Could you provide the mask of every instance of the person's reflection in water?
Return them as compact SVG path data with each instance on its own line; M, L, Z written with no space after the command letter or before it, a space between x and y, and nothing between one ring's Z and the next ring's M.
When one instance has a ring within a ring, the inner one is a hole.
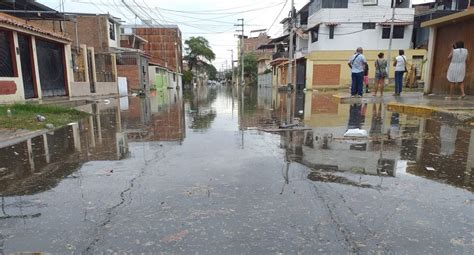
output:
M399 113L394 112L393 114L392 112L390 124L389 139L394 139L398 138L399 134L400 127L399 122Z
M374 104L372 110L372 119L370 132L370 136L379 135L383 134L382 133L382 118L381 114L382 110L382 104L379 104L377 107L377 104Z
M350 107L349 118L348 125L348 129L359 129L362 127L362 123L365 122L365 114L363 116L362 111L362 104L351 104ZM364 120L361 119L363 119L364 117Z
M440 141L441 145L440 150L440 154L444 156L451 156L455 151L457 136L457 128L446 124L442 124L440 130Z
M366 105L358 104L352 104L350 107L350 112L348 125L348 129L362 129L362 126L365 122ZM352 150L365 151L367 147L367 143L363 142L358 142L351 144L349 148Z

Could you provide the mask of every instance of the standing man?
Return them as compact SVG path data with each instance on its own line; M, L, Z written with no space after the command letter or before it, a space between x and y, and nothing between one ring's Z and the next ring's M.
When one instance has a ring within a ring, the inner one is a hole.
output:
M365 65L367 65L367 61L364 55L363 56L363 51L362 47L358 47L360 48L357 48L356 53L350 58L348 62L348 66L351 68L352 78L351 93L351 97L362 97L363 93L363 89L364 73Z

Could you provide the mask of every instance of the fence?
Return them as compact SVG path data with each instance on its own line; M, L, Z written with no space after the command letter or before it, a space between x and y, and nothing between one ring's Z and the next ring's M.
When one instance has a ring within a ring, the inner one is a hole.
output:
M137 60L137 55L118 55L116 61L117 65L137 65L138 61Z
M103 54L99 53L94 55L95 56L96 78L97 82L115 82L116 80L116 75L114 71L113 60L113 56L109 54Z

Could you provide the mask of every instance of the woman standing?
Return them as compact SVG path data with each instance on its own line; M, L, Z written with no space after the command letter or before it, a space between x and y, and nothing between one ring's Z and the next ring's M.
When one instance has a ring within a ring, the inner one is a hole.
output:
M403 82L403 77L405 72L407 72L407 64L406 57L404 54L404 50L399 50L399 56L397 56L393 64L395 68L395 91L394 96L400 96L401 92L402 92Z
M383 94L385 79L388 76L387 71L387 64L388 66L387 60L384 59L384 53L378 53L378 58L375 62L375 84L373 96L377 96L377 92L379 88L380 90L380 95L383 96Z
M464 42L460 41L453 44L453 49L448 58L451 62L448 69L447 76L448 81L451 82L450 87L450 95L448 99L452 98L453 94L454 86L456 84L460 84L461 96L460 98L462 99L465 97L464 86L464 80L466 72L466 65L469 59L469 55L468 50L464 48Z

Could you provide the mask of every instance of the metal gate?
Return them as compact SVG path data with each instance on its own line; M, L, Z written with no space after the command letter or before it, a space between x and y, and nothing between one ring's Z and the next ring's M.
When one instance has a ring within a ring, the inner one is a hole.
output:
M37 55L38 61L39 73L43 97L60 96L65 96L67 95L65 79L64 48L63 45L59 43L52 42L40 40L36 40Z
M18 35L18 39L20 54L23 83L25 96L26 99L33 98L37 97L35 75L33 70L31 50L31 37L24 35Z
M96 93L96 88L94 78L94 72L95 72L93 68L92 56L92 51L88 49L87 52L87 63L88 69L90 88L90 92L92 93Z

